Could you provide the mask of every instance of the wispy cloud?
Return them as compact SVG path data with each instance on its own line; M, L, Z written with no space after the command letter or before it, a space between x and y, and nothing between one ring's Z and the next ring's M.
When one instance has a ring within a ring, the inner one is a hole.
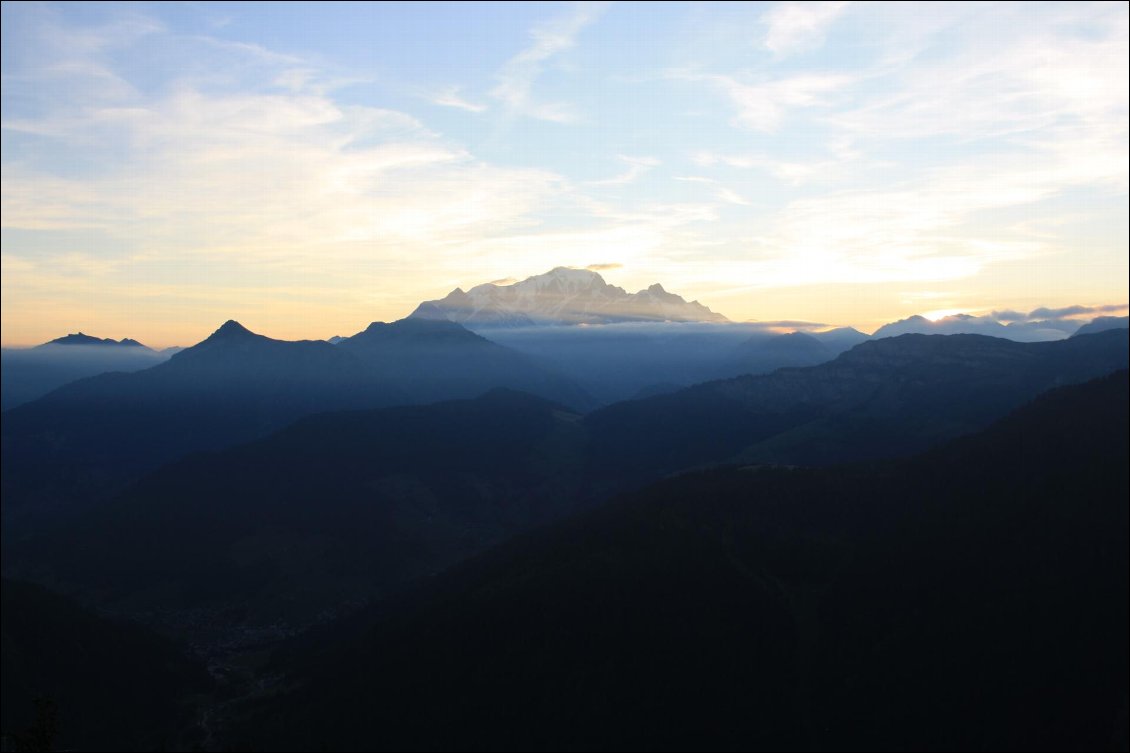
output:
M1103 315L1124 312L1128 309L1128 304L1109 304L1098 306L1089 306L1077 305L1060 308L1041 307L1033 310L1027 314L1027 320L1059 319L1092 314ZM995 316L999 312L993 312Z
M549 60L574 46L576 38L583 29L598 18L605 9L605 3L578 3L566 14L535 27L530 33L532 43L508 61L499 71L496 77L497 83L490 93L492 97L500 101L509 112L538 119L563 123L574 121L577 117L570 104L562 102L538 102L532 94L533 86Z
M734 124L740 127L768 133L774 132L781 128L791 109L829 108L838 100L845 99L844 92L856 79L846 74L819 73L794 75L786 78L748 82L735 76L723 74L709 74L684 71L672 71L667 75L673 79L707 83L725 94L735 111Z
M652 168L662 163L657 159L652 157L634 157L622 155L618 155L618 159L627 165L626 170L611 178L590 182L590 185L604 186L613 185L624 185L634 182Z
M676 176L676 180L684 182L700 183L711 187L714 197L726 203L742 206L749 206L750 202L733 190L721 184L721 182L715 179L701 176Z
M848 5L848 2L784 2L775 6L765 13L762 19L767 28L763 42L765 47L779 57L812 49L822 44L828 27L841 15Z
M477 113L486 111L489 107L484 104L472 102L467 100L460 95L460 87L456 86L448 86L434 93L428 98L432 103L440 106L451 107Z

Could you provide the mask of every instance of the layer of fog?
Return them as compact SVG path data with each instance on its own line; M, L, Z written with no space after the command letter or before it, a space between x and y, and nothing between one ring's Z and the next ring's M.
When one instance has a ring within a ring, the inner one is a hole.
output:
M148 368L167 360L169 353L155 351L141 347L119 347L100 345L45 345L26 349L8 348L0 349L0 409L7 410L40 397L72 381L112 371L130 372Z

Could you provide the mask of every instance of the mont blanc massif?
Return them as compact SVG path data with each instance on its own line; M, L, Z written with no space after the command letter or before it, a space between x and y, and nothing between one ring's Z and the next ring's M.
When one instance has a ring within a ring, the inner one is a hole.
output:
M228 320L198 344L158 351L136 341L78 333L2 354L3 730L5 750L212 750L1121 749L1127 741L1128 529L1128 319L1043 309L1010 318L962 315L894 321L872 333L800 322L735 322L656 283L634 294L609 284L596 271L560 267L525 280L483 284L420 303L408 317L320 340L280 341Z

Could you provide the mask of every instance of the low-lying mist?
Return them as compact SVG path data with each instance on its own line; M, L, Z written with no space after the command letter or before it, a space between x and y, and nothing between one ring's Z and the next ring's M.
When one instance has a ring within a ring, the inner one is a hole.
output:
M109 347L101 345L44 345L27 349L8 348L0 349L0 409L6 410L35 399L74 380L112 371L130 372L148 368L167 360L168 354L141 347Z

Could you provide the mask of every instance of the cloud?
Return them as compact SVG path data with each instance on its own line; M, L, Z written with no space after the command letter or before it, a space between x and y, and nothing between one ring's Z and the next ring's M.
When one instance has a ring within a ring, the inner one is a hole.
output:
M428 98L433 104L465 110L476 113L485 111L490 108L484 104L470 102L459 95L460 88L457 86L449 86L436 92Z
M780 78L749 82L735 76L723 74L709 74L675 71L668 74L671 79L704 82L725 94L737 112L733 122L740 127L766 133L776 132L781 128L791 110L807 108L827 108L843 98L843 93L857 81L853 76L837 73L809 73Z
M785 2L777 5L764 14L762 20L767 27L763 45L778 58L819 47L823 42L828 27L841 15L848 5L848 2Z
M532 95L533 85L550 59L573 46L579 33L602 14L605 7L603 3L579 3L572 7L572 11L533 28L530 33L532 40L531 44L505 63L496 76L496 86L490 90L490 95L501 102L509 112L538 119L563 123L575 121L576 116L569 104L536 102Z
M633 182L654 167L662 163L659 160L651 157L632 157L618 154L618 159L627 164L627 168L620 174L611 178L597 181L590 181L590 185L604 186L609 185L625 185Z
M819 330L828 328L830 325L823 323L800 320L750 320L744 324L752 325L760 329L764 329L772 331L781 330Z
M1067 318L1087 314L1104 314L1115 313L1127 310L1128 304L1111 304L1098 306L1087 306L1077 305L1061 308L1054 308L1040 307L1029 312L1028 316L1030 320Z
M715 198L726 203L742 206L749 206L750 202L733 190L722 185L718 180L701 176L676 176L675 180L686 182L699 183L714 187L713 194Z
M623 268L624 265L619 263L598 263L596 264L591 264L586 266L585 269L596 272L613 270Z

